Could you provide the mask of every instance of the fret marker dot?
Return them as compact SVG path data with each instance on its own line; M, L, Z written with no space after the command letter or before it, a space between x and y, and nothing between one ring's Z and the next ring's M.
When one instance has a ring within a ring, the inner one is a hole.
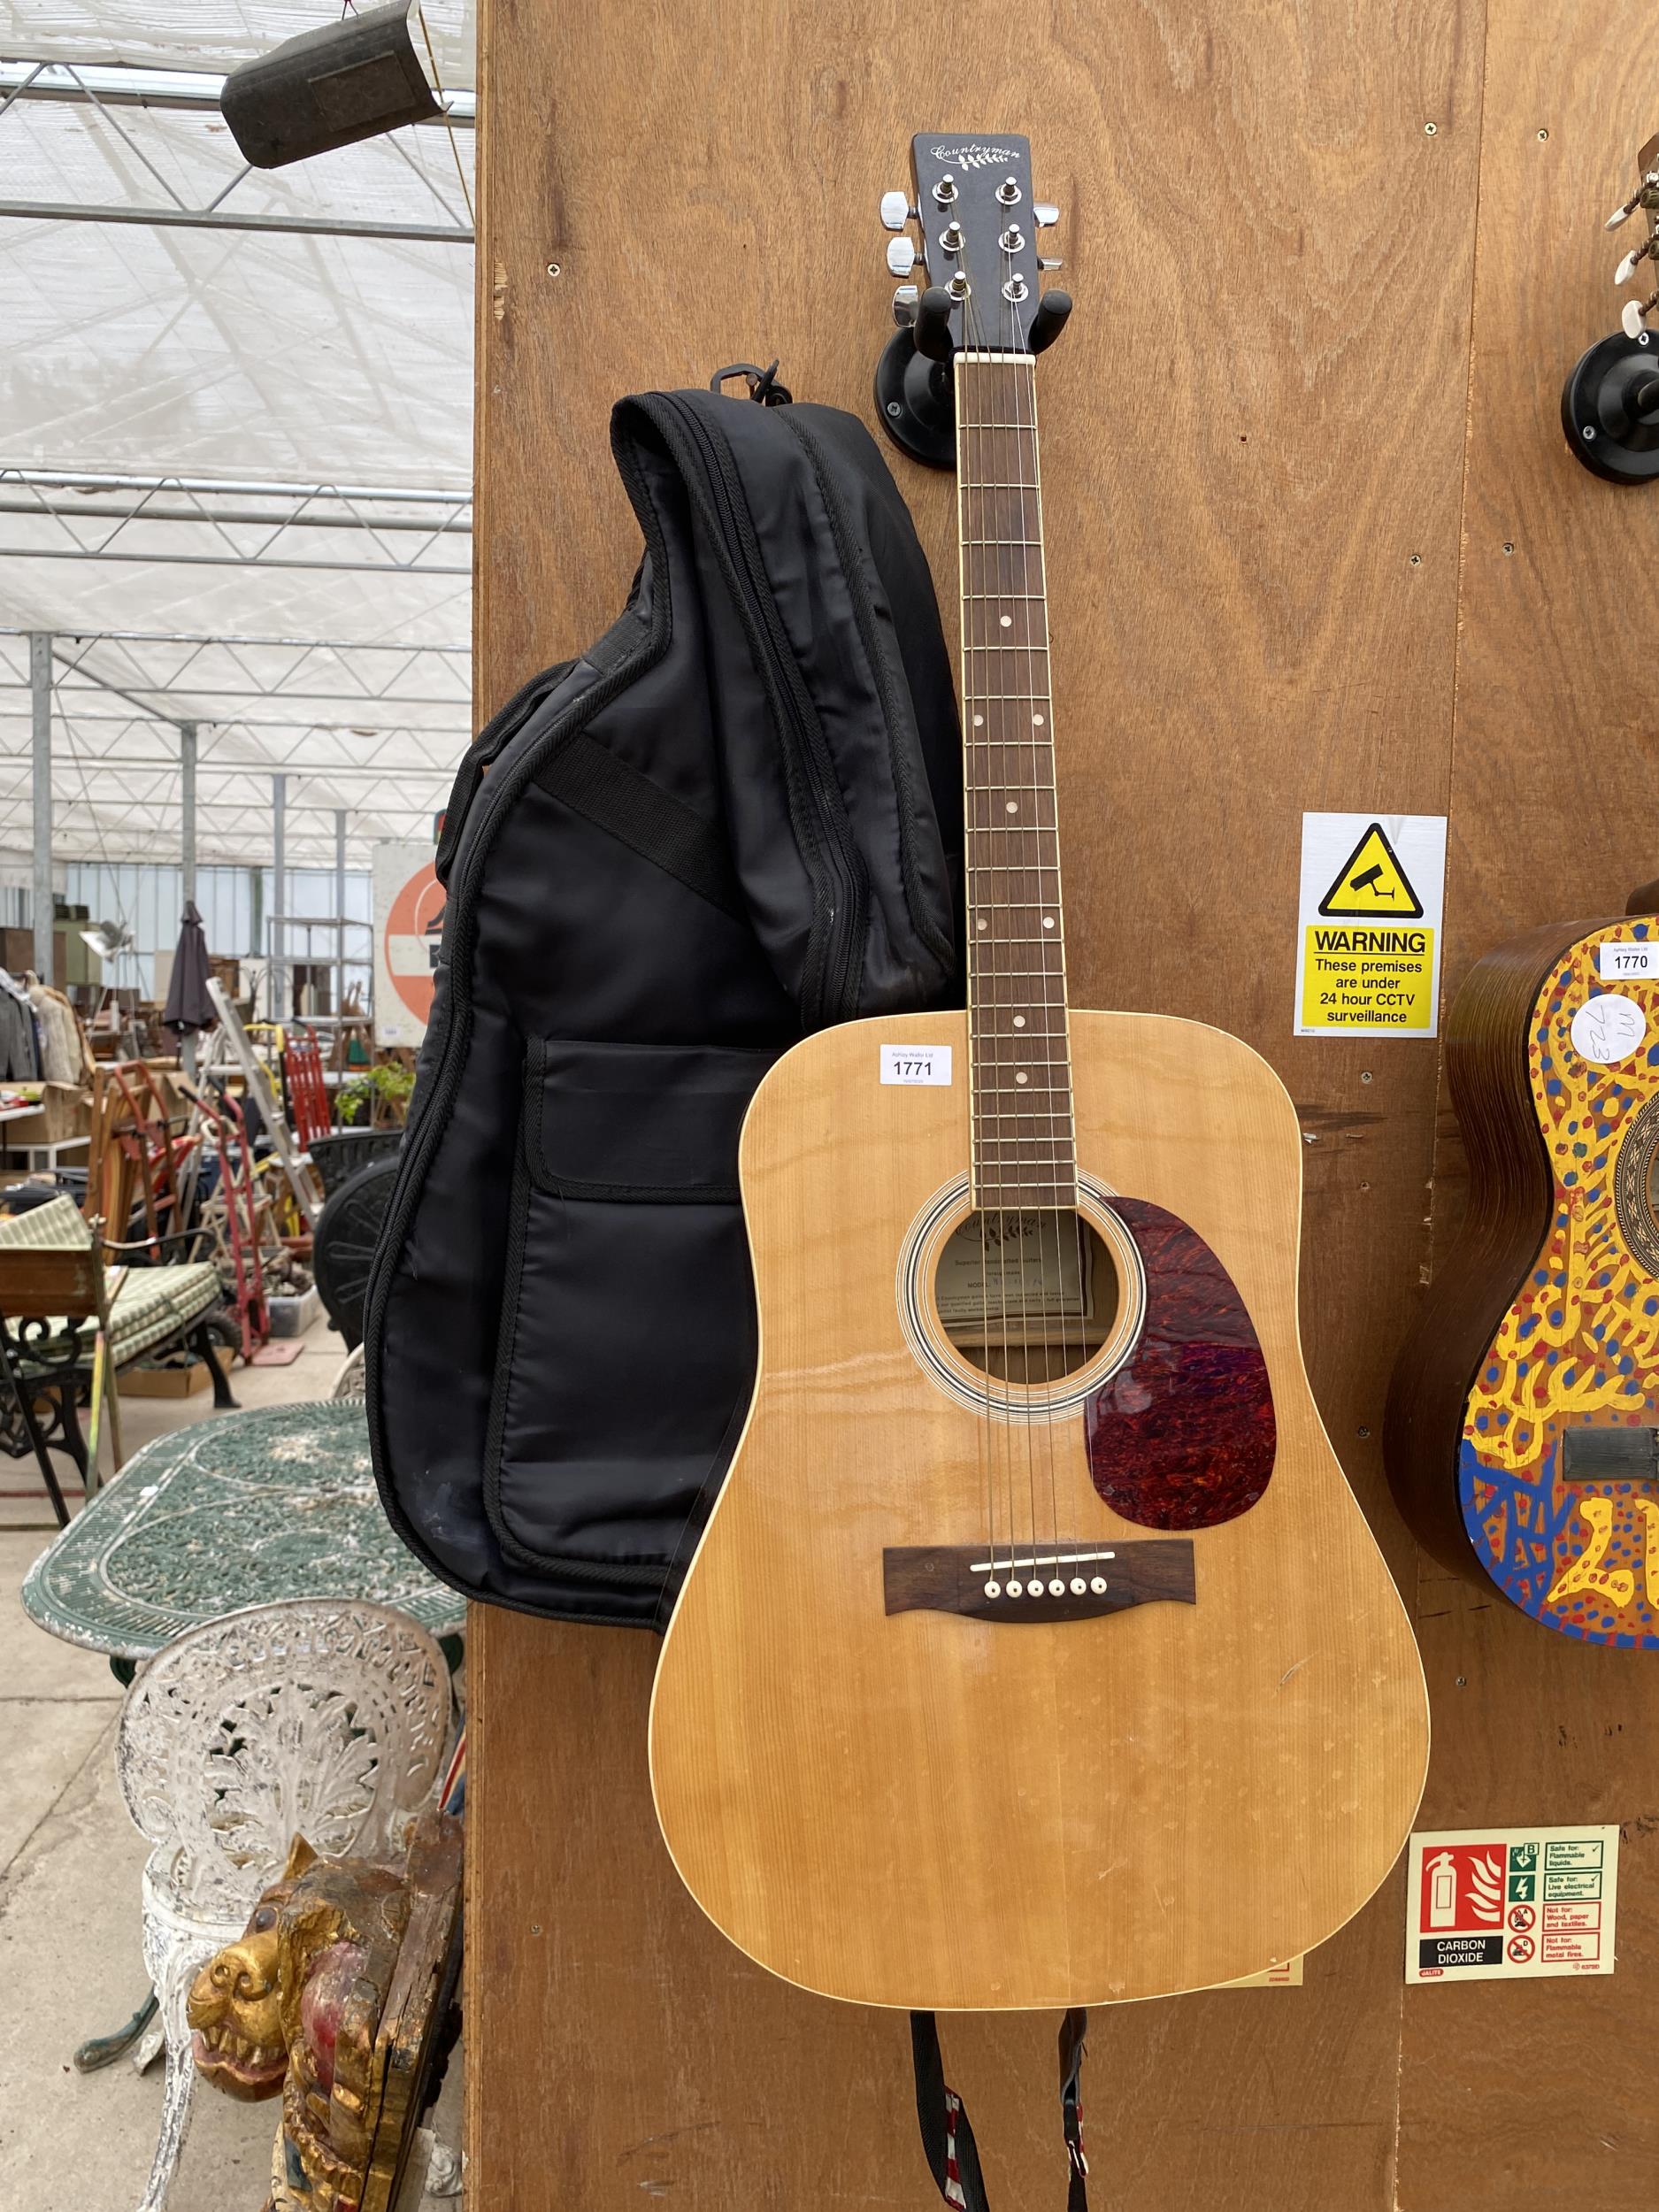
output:
M1024 1070L1016 1071L1016 1084L1024 1086L1028 1080L1028 1074Z
M983 726L984 719L983 716L976 713L972 718L973 726L978 727Z
M1004 613L1000 618L1001 626L1005 627L1011 626L1012 617Z
M1011 815L1018 812L1018 802L1011 800L1006 803L1005 810L1008 814Z
M1026 1025L1026 1018L1022 1015L1016 1015L1013 1018L1013 1026L1017 1029L1024 1028Z
M978 919L977 927L979 932L985 932L988 927L988 922L984 917Z
M1045 718L1041 712L1033 714L1032 718L1033 726L1040 727L1044 726Z
M1042 926L1046 929L1051 930L1056 926L1054 917L1044 916L1042 919Z

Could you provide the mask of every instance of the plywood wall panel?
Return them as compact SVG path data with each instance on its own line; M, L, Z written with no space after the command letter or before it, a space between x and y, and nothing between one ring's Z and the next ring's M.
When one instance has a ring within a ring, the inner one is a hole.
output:
M1547 920L1613 913L1656 866L1655 720L1643 624L1659 525L1655 495L1601 483L1574 461L1558 427L1560 383L1579 352L1617 325L1611 271L1623 248L1600 225L1634 181L1634 150L1656 126L1652 86L1627 66L1652 27L1633 0L1592 7L1580 0L1490 0L1485 65L1485 125L1469 419L1466 515L1448 856L1447 980L1454 988L1471 961L1507 936ZM1659 1942L1655 1916L1659 1795L1649 1751L1659 1720L1659 1676L1648 1655L1580 1647L1425 1564L1419 1591L1419 1632L1433 1701L1435 1750L1423 1819L1434 1827L1557 1820L1623 1823L1618 1969L1612 1978L1407 1992L1402 2062L1401 2212L1539 2212L1559 2204L1642 2212L1653 2204L1659 2132L1644 2079ZM1441 1111L1433 1250L1440 1255L1462 1210L1463 1161L1452 1116Z
M874 0L814 8L663 1L622 12L490 0L483 11L479 455L480 707L607 623L626 589L637 545L605 449L609 403L624 390L703 380L723 362L779 354L795 393L870 413L869 375L888 326L876 197L905 177L910 134L926 126L1028 129L1078 311L1041 377L1071 949L1079 1002L1162 1009L1221 1022L1249 1038L1286 1076L1310 1140L1304 1295L1310 1368L1333 1437L1399 1567L1412 1563L1382 1491L1376 1441L1387 1366L1426 1257L1436 1056L1432 1044L1291 1040L1297 843L1303 808L1443 809L1450 772L1468 327L1475 234L1483 0L1054 4L1018 12L973 0L932 17ZM712 1933L679 1888L650 1820L642 1739L652 1644L495 1614L474 1616L469 2063L473 2200L524 2212L607 2212L660 2194L692 2211L935 2203L914 2139L902 2022L817 2001L765 1979ZM1099 2202L1267 2212L1386 2212L1394 2194L1400 2023L1399 1894L1394 1886L1310 1962L1302 1991L1222 1993L1096 2016L1086 2099ZM973 2107L995 2203L1033 2207L1061 2198L1051 2017L950 2023L949 2071ZM956 575L950 483L894 457L948 601Z

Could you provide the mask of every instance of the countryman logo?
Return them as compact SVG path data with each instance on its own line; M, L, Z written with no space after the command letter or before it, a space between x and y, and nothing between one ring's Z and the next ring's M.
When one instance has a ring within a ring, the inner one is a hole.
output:
M1004 165L1017 158L1011 150L971 145L952 148L936 147L933 150L933 158L940 162L971 170L987 166Z

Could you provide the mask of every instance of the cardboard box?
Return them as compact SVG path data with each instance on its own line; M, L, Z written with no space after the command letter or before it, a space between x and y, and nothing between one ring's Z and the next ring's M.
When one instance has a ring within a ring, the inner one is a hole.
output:
M77 1086L48 1083L16 1086L28 1093L38 1091L40 1102L35 1112L0 1124L0 1137L9 1148L62 1142L90 1134L90 1094Z
M205 1362L196 1359L183 1366L150 1367L138 1366L125 1370L118 1378L119 1393L124 1397L156 1399L177 1399L195 1395L209 1388L211 1380Z

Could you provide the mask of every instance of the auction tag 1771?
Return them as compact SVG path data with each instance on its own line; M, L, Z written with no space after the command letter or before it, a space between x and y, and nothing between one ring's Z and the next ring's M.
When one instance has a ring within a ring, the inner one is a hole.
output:
M952 1048L946 1045L901 1045L883 1043L880 1048L880 1080L883 1085L912 1085L949 1087L952 1080Z
M1407 1983L1612 1973L1619 1829L1610 1824L1579 1827L1494 1828L1412 1834L1409 1859L1406 1968Z

